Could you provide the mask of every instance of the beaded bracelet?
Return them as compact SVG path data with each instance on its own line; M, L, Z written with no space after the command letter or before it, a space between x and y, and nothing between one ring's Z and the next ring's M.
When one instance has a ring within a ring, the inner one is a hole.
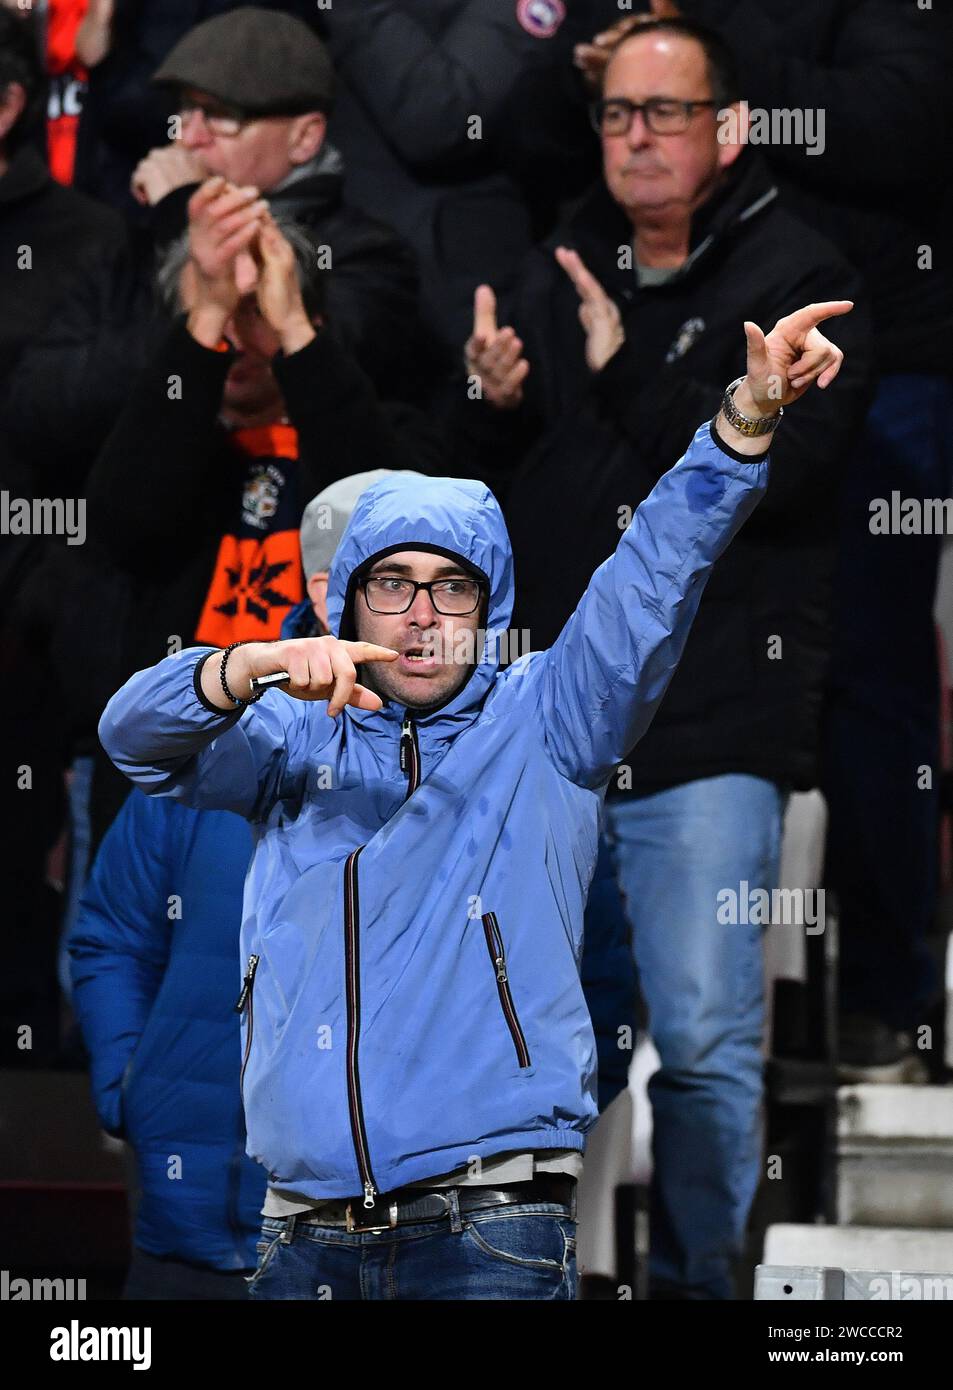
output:
M227 660L232 651L238 646L247 644L247 642L237 641L228 646L223 652L220 669L220 678L223 691L227 698L237 705L244 706L258 702L266 692L264 688L249 699L245 700L240 699L234 695L228 686L225 673Z

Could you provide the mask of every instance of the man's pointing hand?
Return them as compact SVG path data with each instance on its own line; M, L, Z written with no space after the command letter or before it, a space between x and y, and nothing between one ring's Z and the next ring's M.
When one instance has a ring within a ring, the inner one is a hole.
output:
M767 337L755 323L748 321L744 325L747 342L747 373L735 402L744 414L746 400L755 405L754 414L769 415L794 402L815 382L822 390L837 377L844 356L843 351L820 333L818 325L828 319L849 313L853 307L853 301L831 301L811 304L780 319Z
M331 636L264 643L247 643L232 651L226 664L225 677L230 691L240 700L248 700L252 693L249 680L285 672L287 678L280 683L285 693L303 700L328 702L328 714L335 717L347 705L371 711L379 710L384 702L377 694L357 682L356 666L366 662L395 660L399 654L393 649L366 642L341 640ZM208 701L224 711L236 708L226 697L221 680L221 653L213 653L204 664L201 675L202 690Z
M777 416L780 407L786 407L803 395L815 382L822 390L836 378L844 359L843 351L819 332L818 325L827 319L849 313L853 307L852 301L830 301L811 304L780 319L767 337L755 323L746 320L744 327L747 343L747 371L734 393L733 406L748 419L763 419ZM715 419L715 430L725 442L745 454L756 456L767 451L771 435L750 435L734 429L721 410Z

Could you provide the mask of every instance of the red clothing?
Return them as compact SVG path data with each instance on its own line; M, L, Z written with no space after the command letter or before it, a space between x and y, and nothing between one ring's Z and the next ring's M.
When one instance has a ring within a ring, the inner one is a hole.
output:
M77 58L75 51L76 35L88 7L88 0L48 0L46 14L46 65L50 80L47 120L47 141L50 172L61 184L71 184L73 177L79 119L87 86L87 71Z

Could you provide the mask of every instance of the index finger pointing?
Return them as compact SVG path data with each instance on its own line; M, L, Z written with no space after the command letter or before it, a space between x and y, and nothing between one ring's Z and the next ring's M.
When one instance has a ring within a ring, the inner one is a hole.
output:
M811 304L795 312L788 317L794 329L807 332L827 319L849 313L854 307L854 301L841 300L816 303Z
M359 641L352 642L348 641L344 643L353 662L376 661L392 661L400 655L397 650L367 642Z

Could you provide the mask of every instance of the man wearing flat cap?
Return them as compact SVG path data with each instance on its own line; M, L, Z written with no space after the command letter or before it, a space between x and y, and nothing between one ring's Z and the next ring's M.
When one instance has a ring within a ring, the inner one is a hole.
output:
M295 15L246 5L197 25L176 44L152 78L155 85L172 90L180 118L179 139L147 154L133 174L133 191L139 200L153 206L155 243L166 244L184 230L186 205L197 184L209 175L221 175L236 186L254 188L280 213L305 225L320 249L329 272L327 299L329 325L376 381L392 383L394 342L406 339L407 320L415 314L416 274L411 254L391 229L348 206L343 200L343 165L338 151L326 142L327 122L334 100L334 76L328 51L313 30Z

